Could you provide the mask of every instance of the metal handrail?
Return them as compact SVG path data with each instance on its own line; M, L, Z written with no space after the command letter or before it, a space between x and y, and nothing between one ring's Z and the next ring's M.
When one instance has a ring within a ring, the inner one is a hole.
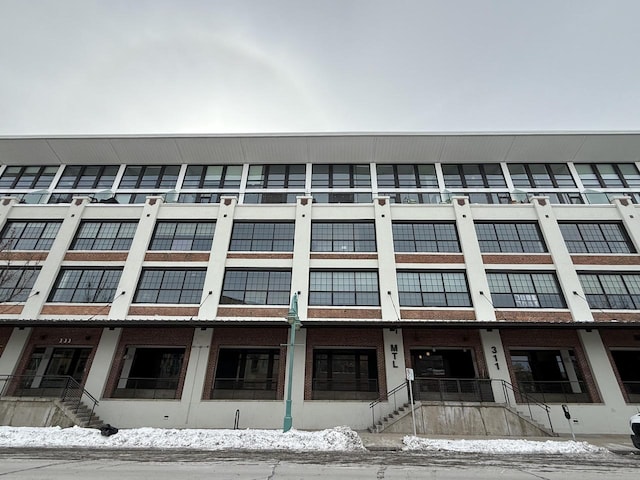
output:
M25 386L31 384L35 379L39 379L40 383L44 382L55 386L42 386L35 389L50 397L57 398L64 402L75 402L75 408L74 413L77 413L85 397L90 406L90 411L88 423L90 423L95 411L96 406L99 405L99 401L94 397L77 381L72 376L48 375L0 375L0 382L5 382L0 389L0 397L10 396L25 397L30 396L24 394L29 392L30 387ZM56 395L50 395L57 389L60 393ZM42 391L46 389L46 393Z
M375 417L375 406L387 400L392 396L394 404L394 408L392 411L397 411L397 399L396 394L402 390L407 389L408 383L405 381L387 392L384 396L381 396L377 399L373 401L368 405L371 410L372 416L372 424L374 429L376 424Z

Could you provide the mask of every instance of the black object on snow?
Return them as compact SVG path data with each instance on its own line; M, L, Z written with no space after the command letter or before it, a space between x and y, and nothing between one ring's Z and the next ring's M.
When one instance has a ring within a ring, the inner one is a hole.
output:
M109 424L106 424L99 428L102 436L106 436L108 437L113 435L117 433L118 432L118 428L114 427Z

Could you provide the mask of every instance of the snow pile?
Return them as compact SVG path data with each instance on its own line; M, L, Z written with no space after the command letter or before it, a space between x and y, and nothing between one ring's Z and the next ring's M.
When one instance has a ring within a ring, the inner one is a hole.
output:
M99 430L79 427L66 428L54 427L42 428L20 427L0 427L0 447L67 447L133 449L182 449L215 450L235 449L250 450L336 451L352 451L365 449L358 434L346 426L314 432L292 430L286 433L273 430L228 430L143 428L131 429L122 429L115 435L108 437L102 436Z
M406 436L403 440L404 445L403 450L408 451L443 451L494 454L561 454L570 455L593 454L607 454L608 450L590 444L586 442L564 441L536 441L513 439L506 440L502 439L490 440L453 440L420 438L412 436Z

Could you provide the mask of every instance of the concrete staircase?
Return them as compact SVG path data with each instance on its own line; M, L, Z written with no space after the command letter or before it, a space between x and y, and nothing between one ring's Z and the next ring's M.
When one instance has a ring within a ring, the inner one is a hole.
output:
M398 422L402 419L411 414L411 403L405 403L404 404L385 416L380 419L375 425L368 427L368 431L371 433L379 433L383 432L386 428ZM420 402L414 402L414 408L417 409L421 406Z
M91 411L85 404L76 400L54 400L54 402L64 413L66 417L70 419L73 423L75 425L87 428L100 428L104 423L96 413Z

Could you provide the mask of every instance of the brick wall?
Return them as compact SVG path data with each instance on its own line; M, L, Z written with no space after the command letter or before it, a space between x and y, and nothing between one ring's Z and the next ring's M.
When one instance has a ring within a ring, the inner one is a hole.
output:
M385 367L385 360L383 332L381 328L307 328L307 340L305 378L305 390L304 394L305 400L310 400L314 397L312 396L313 364L313 352L314 348L341 348L345 347L360 348L372 348L376 350L376 354L378 374L379 395L385 394L387 390Z
M151 327L137 328L133 327L123 329L110 372L105 388L104 394L105 398L111 396L116 387L124 365L126 349L130 346L143 347L156 346L179 347L185 347L185 352L177 390L176 398L180 398L184 382L187 366L189 361L194 329L191 327Z
M284 391L286 364L286 360L288 337L288 327L216 327L214 330L203 394L203 399L211 399L212 388L217 365L219 350L223 347L249 347L280 348L280 353L277 392L277 399L281 401L284 397Z

